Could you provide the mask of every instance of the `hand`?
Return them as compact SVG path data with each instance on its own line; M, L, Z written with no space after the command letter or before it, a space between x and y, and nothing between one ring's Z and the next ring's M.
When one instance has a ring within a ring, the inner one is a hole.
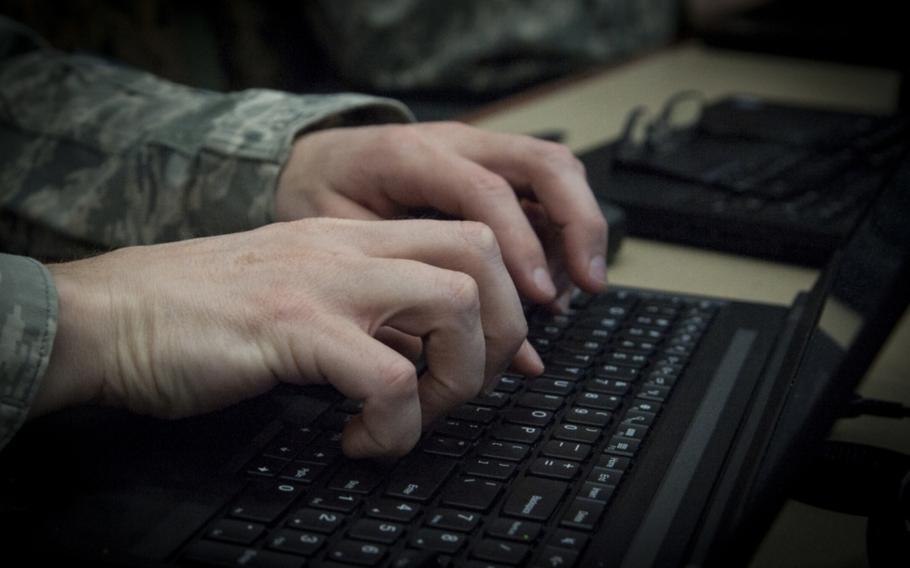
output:
M332 129L307 134L299 139L280 178L276 196L276 217L280 220L325 216L361 219L396 218L415 208L433 208L455 217L482 222L490 227L498 240L506 266L522 295L536 303L549 303L565 290L570 280L588 292L601 291L605 283L606 223L585 179L584 168L565 146L528 137L485 132L459 123L428 123L424 124Z
M521 373L540 374L542 365L524 339L527 331L518 295L501 259L496 240L490 229L479 223L423 220L375 222L313 219L267 226L250 232L152 246L127 248L93 258L50 267L60 295L60 317L52 358L31 412L34 416L80 402L98 401L161 417L178 417L214 410L267 391L281 381L303 384L330 383L349 398L364 401L363 412L349 423L343 435L343 450L352 457L404 453L414 446L424 425L474 396L513 360ZM428 369L419 380L412 362L374 337L382 329L423 338Z

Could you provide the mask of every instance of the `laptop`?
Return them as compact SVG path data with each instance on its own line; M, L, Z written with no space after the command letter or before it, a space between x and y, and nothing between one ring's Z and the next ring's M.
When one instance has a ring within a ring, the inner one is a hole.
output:
M465 566L624 567L744 564L783 498L796 459L825 436L841 404L851 392L908 302L910 239L901 215L910 209L910 168L905 161L810 293L799 295L790 308L648 290L616 288L598 296L577 295L569 315L529 312L530 336L548 363L545 375L533 378L504 374L495 391L457 409L427 432L413 452L399 461L350 461L340 454L338 432L359 407L327 388L281 388L217 413L175 421L161 421L104 408L75 408L30 422L0 455L0 533L15 557L58 562L84 561L94 566ZM855 263L869 259L873 250L873 269Z

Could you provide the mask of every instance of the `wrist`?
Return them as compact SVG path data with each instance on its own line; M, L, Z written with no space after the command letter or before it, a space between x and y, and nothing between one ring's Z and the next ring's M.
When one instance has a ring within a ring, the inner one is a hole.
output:
M110 323L111 300L106 280L97 278L98 272L92 269L84 270L81 265L94 261L86 260L48 266L58 293L58 314L57 327L50 359L29 414L31 418L68 407L101 400L107 364L114 345Z

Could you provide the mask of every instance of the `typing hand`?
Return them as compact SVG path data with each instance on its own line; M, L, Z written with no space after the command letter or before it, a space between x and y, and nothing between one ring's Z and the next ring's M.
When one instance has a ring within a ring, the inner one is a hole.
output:
M348 456L401 455L417 442L422 426L472 397L512 362L523 373L538 374L543 366L524 338L527 330L518 295L501 258L495 237L487 226L470 222L417 220L373 222L331 219L309 219L272 225L248 232L152 246L126 248L90 259L50 266L59 292L60 318L51 361L32 409L33 416L78 403L102 402L161 417L177 417L210 411L265 392L281 381L303 384L330 383L349 398L364 401L363 413L346 426L342 445ZM418 379L412 362L374 337L383 329L423 339L428 370Z
M536 303L549 303L565 292L571 281L590 293L602 290L605 281L606 223L586 181L582 164L562 145L527 137L487 132L458 123L427 123L408 125L331 129L307 134L298 140L280 179L276 197L276 217L282 220L321 216L363 219L396 218L410 209L431 207L458 218L482 222L492 229L500 245L504 262L520 293Z

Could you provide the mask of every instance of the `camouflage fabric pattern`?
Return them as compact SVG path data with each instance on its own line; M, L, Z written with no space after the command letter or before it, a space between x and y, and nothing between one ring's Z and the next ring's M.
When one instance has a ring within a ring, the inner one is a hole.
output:
M324 126L327 119L342 124L406 121L411 117L403 106L392 101L353 94L329 96L298 96L259 88L224 95L176 85L140 72L89 58L39 50L0 62L0 209L31 224L36 224L66 238L107 248L136 244L153 243L242 230L262 225L271 219L275 185L295 135L308 129ZM27 254L52 252L30 250L26 242L17 242L16 236L36 229L22 225L12 234L3 234L6 251Z
M55 334L57 317L57 296L49 273L45 266L33 259L0 253L0 450L5 446L24 421L41 377L47 368Z
M71 259L93 252L129 245L154 243L243 230L266 224L272 219L275 187L296 135L309 130L326 127L413 120L407 108L394 101L355 94L304 96L260 89L223 94L182 87L142 72L84 56L71 56L50 49L26 29L0 16L0 251L50 260ZM46 367L56 328L56 291L45 267L33 259L2 254L0 260L0 442L5 443L22 422L35 389Z
M415 0L316 0L306 3L310 27L344 76L354 83L390 91L413 89L462 89L482 93L512 88L527 82L560 74L593 64L610 62L644 48L668 42L675 34L680 13L678 0L465 0L438 2Z

